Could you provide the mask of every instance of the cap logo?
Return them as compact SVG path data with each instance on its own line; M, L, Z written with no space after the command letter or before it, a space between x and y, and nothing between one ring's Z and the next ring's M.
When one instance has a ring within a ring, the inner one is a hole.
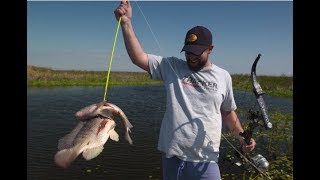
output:
M187 40L187 42L193 42L197 40L197 36L194 34L190 34Z

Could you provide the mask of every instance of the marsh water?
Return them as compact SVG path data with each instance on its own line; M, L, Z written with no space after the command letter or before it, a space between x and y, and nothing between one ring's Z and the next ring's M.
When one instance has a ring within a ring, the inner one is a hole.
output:
M65 170L60 168L55 165L53 159L54 155L57 151L57 145L59 138L70 132L76 123L74 116L75 112L87 105L101 101L105 92L103 87L64 87L42 88L27 88L27 178L32 180L53 179L70 180L77 179L107 179L111 180L126 179L135 179L139 180L150 179L162 179L160 154L157 150L157 144L159 131L163 114L165 110L165 103L166 99L165 90L163 85L149 85L147 86L113 86L108 89L107 100L118 106L124 111L128 118L133 125L131 136L133 140L133 145L129 145L124 139L122 126L119 122L116 129L120 136L119 142L108 140L104 147L103 152L97 157L89 161L84 160L81 155L72 163L71 167ZM266 96L265 100L268 105L268 110L288 113L292 113L292 99ZM250 108L255 105L255 98L252 93L240 91L234 91L235 97L238 107L245 108ZM220 167L222 172L227 167Z

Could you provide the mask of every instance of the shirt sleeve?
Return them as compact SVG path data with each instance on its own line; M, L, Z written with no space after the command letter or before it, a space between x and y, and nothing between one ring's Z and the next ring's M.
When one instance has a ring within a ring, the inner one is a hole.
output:
M158 80L163 80L163 74L161 66L160 66L162 62L163 58L162 56L152 55L153 54L148 54L148 58L149 66L150 71L151 79Z
M223 101L221 106L221 110L226 111L233 111L237 109L237 108L234 97L232 83L232 79L229 73L227 73L225 77L226 77L226 93Z

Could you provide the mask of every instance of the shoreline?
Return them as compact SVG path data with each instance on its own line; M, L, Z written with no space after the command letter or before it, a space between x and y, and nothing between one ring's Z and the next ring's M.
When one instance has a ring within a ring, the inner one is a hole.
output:
M103 71L93 71L71 70L54 70L49 68L33 66L27 65L27 87L35 87L76 86L100 86L104 87L106 82L107 72ZM260 84L262 88L268 95L284 97L293 97L293 76L270 76L262 75L257 77ZM110 74L108 87L112 86L151 85L155 85L162 84L162 82L157 80L152 80L147 72L115 72L111 71ZM233 86L234 90L252 91L252 86L250 76L249 74L231 74L233 82Z

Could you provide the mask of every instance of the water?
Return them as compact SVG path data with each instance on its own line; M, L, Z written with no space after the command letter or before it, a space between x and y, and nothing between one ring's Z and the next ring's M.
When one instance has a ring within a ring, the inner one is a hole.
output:
M135 179L139 180L148 179L161 179L161 168L160 153L156 150L159 131L163 114L165 110L165 93L163 85L153 85L151 86L132 86L110 87L108 90L107 100L119 106L125 113L130 121L133 125L131 136L134 144L130 145L124 140L122 124L118 123L116 130L120 136L120 141L116 142L108 140L102 153L97 157L87 162L80 156L73 162L69 169L63 170L55 165L53 159L54 155L57 151L57 144L58 140L72 129L76 123L74 116L75 112L87 105L101 101L103 99L104 89L100 87L69 87L47 88L27 88L27 175L28 179L59 179L63 180L82 179ZM292 99L270 97L266 97L266 101L271 105L269 110L275 110L283 112L292 112ZM248 98L249 95L244 92L235 92L235 96L238 107L249 107L255 99Z

